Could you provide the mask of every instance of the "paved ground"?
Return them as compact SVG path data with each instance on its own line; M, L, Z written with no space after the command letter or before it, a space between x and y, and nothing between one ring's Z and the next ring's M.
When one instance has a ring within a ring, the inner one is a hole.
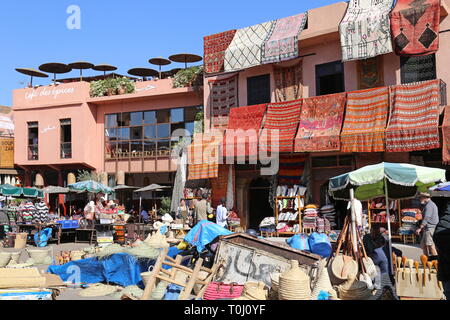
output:
M57 297L57 300L118 300L111 296L108 296L89 298L79 296L78 294L82 289L67 288L62 290L60 296ZM393 246L398 249L402 251L404 255L411 259L419 260L420 255L422 254L422 250L420 249L419 245L407 245L394 243ZM89 244L64 243L59 245L54 244L50 244L49 247L53 249L53 254L54 256L60 253L60 251L65 251L78 250L89 247ZM19 263L23 263L27 260L29 256L25 249L23 248ZM46 272L48 265L39 265L38 268L41 272ZM268 240L272 240L276 242L284 242L286 238L271 238ZM18 251L14 249L4 248L1 250L8 251ZM33 248L30 245L29 248Z

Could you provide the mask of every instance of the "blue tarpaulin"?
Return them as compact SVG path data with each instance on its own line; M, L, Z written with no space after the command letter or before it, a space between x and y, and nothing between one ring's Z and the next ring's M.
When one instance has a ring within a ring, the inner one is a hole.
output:
M46 247L47 245L48 240L51 238L52 234L52 229L50 228L45 228L45 229L34 235L34 240L37 247Z
M136 285L142 286L143 285L140 273L148 271L150 266L154 265L156 260L142 259L138 259L131 255L123 253L117 253L102 259L94 258L72 261L63 265L52 265L48 267L47 272L58 275L64 282L69 281L76 284L83 283L89 284L103 282L111 283L123 286ZM180 251L175 246L169 249L168 256L175 257ZM171 268L164 265L165 269Z
M193 246L196 246L198 252L203 251L206 245L212 242L216 237L221 236L228 235L232 234L232 232L222 227L215 223L206 220L202 220L193 227L185 237L184 240Z

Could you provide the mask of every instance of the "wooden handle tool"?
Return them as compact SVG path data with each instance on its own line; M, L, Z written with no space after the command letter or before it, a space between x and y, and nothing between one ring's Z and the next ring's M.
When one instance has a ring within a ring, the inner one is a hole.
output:
M402 261L402 258L401 257L397 257L397 272L396 274L398 278L400 270L400 269Z
M419 271L419 263L418 261L414 261L414 266L416 270L417 281L420 282Z
M412 279L413 277L413 270L414 260L412 259L408 259L408 265L410 272L410 282L412 285L413 281Z
M427 261L427 267L429 270L429 279L431 282L431 272L433 265L433 263L429 261L428 263Z
M403 256L402 259L403 270L402 277L404 281L405 278L405 270L407 266L407 264L408 258L405 256Z
M420 259L422 263L423 269L423 286L425 285L426 279L426 271L428 259L427 256L423 255L422 256L421 254Z

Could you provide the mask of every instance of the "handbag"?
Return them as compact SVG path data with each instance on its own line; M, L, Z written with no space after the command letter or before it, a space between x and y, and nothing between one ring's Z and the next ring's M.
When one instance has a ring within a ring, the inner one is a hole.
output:
M208 284L203 297L204 300L214 300L223 299L230 300L241 296L245 285L240 285L236 283L227 284L220 282L212 282Z

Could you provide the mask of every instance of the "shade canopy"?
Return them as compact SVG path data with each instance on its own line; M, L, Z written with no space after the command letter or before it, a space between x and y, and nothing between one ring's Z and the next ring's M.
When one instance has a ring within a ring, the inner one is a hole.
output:
M192 63L202 61L203 59L202 57L194 54L185 53L181 53L179 54L171 55L168 59L174 62L185 63Z
M144 77L150 77L158 76L158 71L155 70L150 68L135 68L128 70L128 74L135 76Z
M450 197L450 182L444 182L446 183L441 183L430 188L429 187L429 192L432 197Z
M148 186L137 190L133 192L140 192L157 191L162 191L162 189L168 189L172 187L157 185L159 184L152 184Z
M83 181L68 185L69 190L74 191L79 191L83 192L83 191L91 193L96 193L111 194L115 191L113 189L102 184L98 182L90 180L86 181Z
M70 66L62 63L47 63L40 66L39 65L39 70L50 73L57 74L62 74L70 72L73 69Z
M43 196L43 191L39 189L35 188L22 188L7 184L3 184L5 185L0 185L0 191L1 195L6 196L16 197L35 198L42 198Z
M90 69L94 67L94 64L87 62L83 61L79 61L77 62L71 63L68 65L74 69L81 70L83 70Z
M151 64L160 66L167 65L171 64L171 61L167 59L160 57L155 57L157 58L153 58L148 61Z
M70 192L69 188L66 188L58 186L49 186L43 189L44 193L51 194L67 194Z
M139 189L139 187L123 185L119 185L113 188L114 191L129 190L134 190Z
M35 77L47 78L48 76L48 75L44 73L34 69L30 68L16 68L15 70L20 73L30 76Z
M390 199L403 199L415 197L418 192L425 192L432 186L439 182L445 182L446 176L444 169L432 168L401 163L390 163L384 162L379 164L366 166L359 169L330 179L329 184L329 192L335 199L342 200L350 200L350 189L354 189L355 193L355 198L362 201L384 196L386 195L386 191ZM385 189L385 180L386 178L387 190Z
M111 65L105 64L99 64L101 65L97 65L91 68L93 69L93 70L106 72L107 71L113 71L117 70L117 67Z

